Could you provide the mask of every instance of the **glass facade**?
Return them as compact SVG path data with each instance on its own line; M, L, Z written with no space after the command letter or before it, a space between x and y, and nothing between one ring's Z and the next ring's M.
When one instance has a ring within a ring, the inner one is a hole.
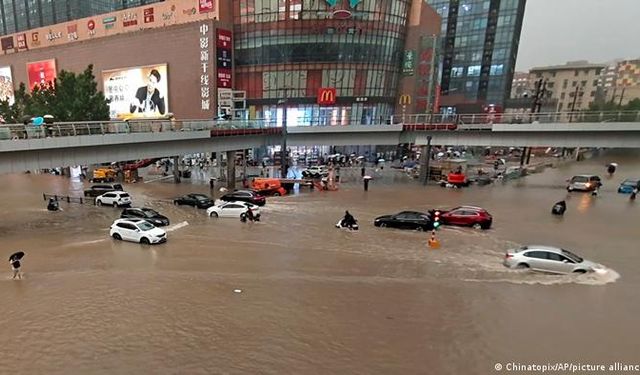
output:
M403 53L410 0L363 0L351 8L351 1L339 1L331 8L326 1L312 0L234 0L234 17L236 89L247 91L247 105L255 107L255 116L280 121L283 116L283 98L287 103L287 122L292 125L338 125L356 122L366 124L390 115L394 106ZM336 88L336 104L328 106L316 105L319 88Z
M4 35L39 27L45 26L113 11L128 8L159 2L164 0L0 0L0 34Z
M464 95L465 101L475 101L491 104L503 105L505 100L509 97L515 65L526 0L426 0L428 4L434 8L442 18L443 52L441 87L443 95Z

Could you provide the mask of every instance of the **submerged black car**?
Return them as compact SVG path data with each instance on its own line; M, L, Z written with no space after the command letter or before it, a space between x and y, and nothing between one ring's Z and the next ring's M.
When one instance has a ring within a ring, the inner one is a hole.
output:
M193 194L188 194L178 198L174 199L174 205L188 205L204 209L211 207L215 204L213 200L209 197L203 194L191 193Z
M148 208L143 208L134 207L130 208L127 208L122 211L121 218L134 219L142 219L156 226L166 226L170 224L169 219L165 216L152 209Z
M415 211L403 211L393 215L386 215L378 217L374 220L374 225L378 227L390 227L402 229L427 230L433 229L433 224L429 214Z

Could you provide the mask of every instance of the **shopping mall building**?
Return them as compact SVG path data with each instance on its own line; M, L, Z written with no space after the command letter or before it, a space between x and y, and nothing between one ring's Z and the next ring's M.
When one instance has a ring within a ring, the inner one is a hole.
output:
M395 113L428 113L437 99L437 61L434 54L435 36L440 30L440 16L422 0L182 0L128 2L139 6L98 14L107 9L104 1L82 1L83 6L75 9L70 0L65 7L45 10L46 0L18 0L9 5L0 2L1 30L0 81L5 87L1 92L11 100L11 89L23 82L30 87L52 81L61 70L80 72L92 63L99 87L110 100L111 117L116 118L164 116L171 113L179 119L211 119L223 112L246 118L260 118L281 121L286 107L289 126L346 124L351 123L369 124Z

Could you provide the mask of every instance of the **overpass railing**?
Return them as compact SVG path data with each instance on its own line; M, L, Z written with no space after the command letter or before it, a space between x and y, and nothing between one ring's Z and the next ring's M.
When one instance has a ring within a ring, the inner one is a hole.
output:
M469 124L505 124L542 123L596 123L619 122L640 122L640 111L615 111L611 112L593 111L577 111L573 112L561 112L539 113L532 114L526 113L501 113L461 114L426 114L392 115L390 123L396 124L408 124L412 125L421 124L454 124L458 125Z
M527 114L518 113L480 114L462 114L458 115L444 114L417 114L395 115L370 121L366 124L345 121L327 122L325 118L288 118L288 126L342 126L351 124L358 125L434 125L428 129L448 131L455 130L479 129L490 130L492 124L556 123L598 123L621 122L640 122L640 111L592 112L562 112ZM131 133L148 133L221 130L266 129L281 127L282 119L257 119L253 120L146 120L77 122L46 124L39 126L18 124L8 125L0 125L0 140L91 135L101 135Z

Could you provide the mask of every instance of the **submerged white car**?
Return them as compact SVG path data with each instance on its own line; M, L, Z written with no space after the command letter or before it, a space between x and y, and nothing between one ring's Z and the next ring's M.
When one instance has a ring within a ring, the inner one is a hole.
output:
M115 207L128 206L132 203L130 195L126 192L120 191L113 191L101 195L95 198L95 202L97 206L107 205Z
M116 219L110 228L110 236L117 240L123 240L145 244L153 244L166 242L167 238L166 231L157 227L143 219Z
M216 205L213 206L207 209L207 215L210 217L221 217L240 218L241 215L247 212L250 207L253 212L254 216L260 216L260 211L259 206L247 202L235 201L228 202L220 201L216 201Z
M564 249L548 246L534 245L530 245L515 249L507 252L504 259L503 264L509 268L524 269L529 269L537 271L562 274L591 272L604 268L601 265L584 259Z

